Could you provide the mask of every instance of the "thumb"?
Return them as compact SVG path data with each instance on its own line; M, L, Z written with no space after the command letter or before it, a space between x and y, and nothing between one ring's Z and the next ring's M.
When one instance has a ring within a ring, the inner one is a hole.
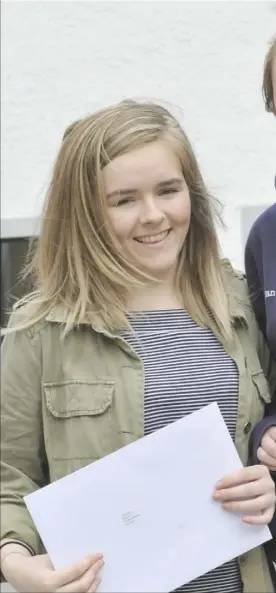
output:
M79 561L75 564L67 568L60 570L55 571L57 587L61 587L61 586L72 582L78 579L94 564L100 560L104 556L99 553L97 554L92 554L87 556Z

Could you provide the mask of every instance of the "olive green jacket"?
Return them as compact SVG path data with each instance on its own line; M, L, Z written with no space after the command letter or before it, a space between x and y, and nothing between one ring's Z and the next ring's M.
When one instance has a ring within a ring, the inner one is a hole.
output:
M144 394L143 363L127 343L119 336L96 331L89 322L72 331L61 341L64 317L63 311L54 311L42 322L25 331L18 331L6 336L2 348L2 398L1 463L2 467L1 484L1 538L11 538L25 542L36 554L43 550L40 540L23 501L23 497L34 490L68 474L142 437L144 433L143 400ZM223 344L226 351L237 365L239 374L239 400L235 443L243 464L248 462L248 443L251 427L263 417L264 407L270 400L269 381L271 390L275 391L276 373L256 325L255 319L248 299L246 283L243 275L235 272L228 262L224 260L223 264L229 288L230 304L234 327L234 339L232 344ZM273 589L263 549L257 548L239 558L244 593L271 593ZM11 324L18 322L24 312L19 310L12 315Z

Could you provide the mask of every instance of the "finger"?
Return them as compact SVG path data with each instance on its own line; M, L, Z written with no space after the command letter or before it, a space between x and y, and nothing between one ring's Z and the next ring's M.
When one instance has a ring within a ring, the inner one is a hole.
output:
M57 593L86 593L93 584L98 577L98 573L103 565L103 560L100 560L94 564L81 576L81 578L75 580L70 583L68 583L58 589Z
M57 587L61 587L67 584L75 581L81 578L82 575L87 572L87 570L97 562L102 559L102 554L91 554L84 558L74 565L65 569L55 571L55 581Z
M274 439L268 434L266 434L263 438L261 442L261 448L263 448L267 454L268 454L275 458L275 462L276 460L276 443Z
M242 517L242 521L247 524L256 525L261 525L265 524L266 525L270 523L273 517L274 513L274 507L268 509L264 512L257 515L245 515Z
M224 509L232 512L245 514L250 513L257 513L265 511L269 508L273 506L273 497L266 495L264 495L257 498L249 500L232 501L226 502L222 505Z
M250 482L233 487L221 490L215 491L213 494L213 499L221 501L232 501L246 499L262 495L267 492L267 484L266 480L257 480L259 481Z
M90 588L89 588L87 593L92 593L96 592L97 589L101 581L101 579L100 578L96 578Z
M274 472L276 471L276 467L275 463L274 465L269 465L266 463L264 464L270 472Z
M231 487L240 484L257 480L267 475L267 471L265 466L259 465L253 465L255 466L250 466L242 468L231 473L225 476L220 480L216 483L216 489L218 490Z
M274 441L276 441L276 425L273 425L275 426L271 426L267 431L266 434L270 434L269 435Z
M262 447L259 447L257 451L257 456L260 462L265 465L268 469L272 468L273 469L269 471L275 471L276 467L276 457L273 457L268 454Z

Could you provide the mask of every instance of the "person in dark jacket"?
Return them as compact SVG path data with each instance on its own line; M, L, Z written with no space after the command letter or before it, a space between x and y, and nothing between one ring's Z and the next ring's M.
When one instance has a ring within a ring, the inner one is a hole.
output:
M260 215L251 228L245 250L245 267L251 301L260 328L267 342L273 357L276 361L276 202ZM250 460L253 464L262 463L270 469L276 483L276 385L271 403L267 408L264 419L255 426L251 434L249 449ZM263 80L263 93L266 110L276 116L276 37L271 44L265 60ZM270 525L273 540L266 545L267 552L276 591L276 513ZM276 176L275 174L274 185L276 190Z
M245 266L250 295L256 318L269 346L272 356L276 359L276 202L262 214L253 225L247 241L245 253ZM258 423L252 432L250 442L251 456L254 463L261 462L268 466L272 472L276 472L276 389L272 396L272 402L267 408L267 413L264 419ZM275 518L275 529L276 527L276 516Z

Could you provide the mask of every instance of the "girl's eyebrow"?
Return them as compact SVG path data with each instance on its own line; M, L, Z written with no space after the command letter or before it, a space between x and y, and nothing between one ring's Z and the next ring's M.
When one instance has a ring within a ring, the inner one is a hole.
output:
M156 187L158 188L162 188L171 185L179 185L183 184L183 178L173 178L166 180L159 183L158 183Z
M138 190L136 189L119 189L111 192L106 196L107 198L108 199L115 196L126 196L130 194L138 193Z
M107 199L109 199L116 196L116 197L121 196L126 196L132 194L138 193L138 189L132 189L128 188L130 189L121 189L115 190L106 195ZM182 178L170 178L172 179L165 180L161 182L156 185L156 188L160 189L171 185L180 185L184 182Z

